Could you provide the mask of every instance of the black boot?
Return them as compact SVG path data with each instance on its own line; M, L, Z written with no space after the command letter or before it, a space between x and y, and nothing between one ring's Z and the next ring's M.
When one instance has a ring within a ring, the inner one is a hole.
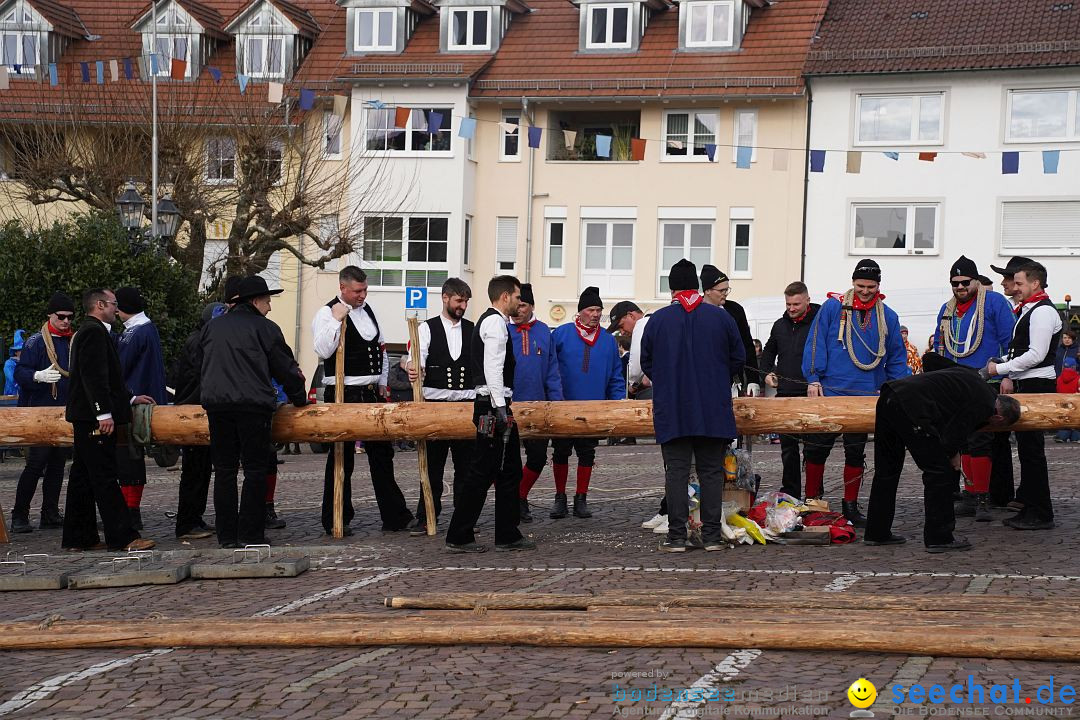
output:
M531 523L533 520L528 502L526 498L519 498L519 518L521 523Z
M993 518L990 511L989 502L989 493L981 493L974 495L975 502L974 515L976 522L991 522Z
M976 497L974 494L964 491L961 495L960 499L954 502L954 513L955 517L971 517L976 515Z
M59 529L63 527L64 517L62 513L58 511L48 511L42 510L39 525L40 529Z
M286 527L286 522L277 516L273 502L266 503L266 510L265 529L282 529Z
M567 518L568 512L567 497L565 493L557 493L555 497L555 501L549 514L549 517L553 519Z
M573 503L573 513L575 517L582 518L591 518L592 514L587 507L586 494L582 493L583 494L576 494Z
M29 521L28 516L18 516L13 513L11 521L11 533L31 533L33 529Z
M139 531L143 530L144 528L141 516L141 508L128 508L129 514L131 522L132 528Z
M842 513L846 519L848 519L854 527L863 528L866 526L866 518L861 512L857 500L850 501L842 500Z

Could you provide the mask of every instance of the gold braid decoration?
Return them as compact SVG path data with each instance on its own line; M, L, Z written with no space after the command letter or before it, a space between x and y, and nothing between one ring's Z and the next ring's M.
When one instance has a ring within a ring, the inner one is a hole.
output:
M886 321L883 303L879 300L875 303L879 334L878 347L876 351L870 349L862 339L861 335L857 335L861 344L873 354L875 359L869 364L863 363L858 359L852 346L852 326L855 322L853 306L854 290L852 289L846 292L843 299L838 338L844 345L853 364L860 370L869 371L877 368L886 354Z
M953 337L952 328L952 320L955 315L957 302L954 295L946 304L939 327L942 349L957 359L965 358L973 354L980 346L983 338L985 323L985 310L986 288L980 284L977 291L977 297L974 316L971 322L975 327L975 338L971 340L971 324L969 325L967 350L962 352L958 350L959 345L957 339Z

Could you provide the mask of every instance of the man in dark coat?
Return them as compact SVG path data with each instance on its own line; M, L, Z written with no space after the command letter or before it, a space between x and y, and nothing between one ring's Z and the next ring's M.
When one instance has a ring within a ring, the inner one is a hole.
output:
M214 495L218 541L223 548L234 548L246 544L265 544L265 500L272 418L277 405L277 393L270 379L278 380L292 404L299 407L308 404L304 379L278 326L265 317L271 309L271 297L283 290L269 290L263 277L251 276L241 280L233 309L204 327L196 359L201 370L200 400L208 415L212 457L215 470ZM244 482L237 512L237 476L240 465L244 467Z
M730 280L725 273L712 265L706 264L701 269L701 285L704 302L721 308L728 312L736 324L744 350L745 364L741 372L732 376L734 382L738 383L740 391L749 396L757 396L761 394L756 350L745 312L741 305L728 299L730 292Z
M667 539L660 547L669 552L686 551L689 504L687 487L692 463L696 465L701 492L702 539L706 550L722 549L722 498L724 479L724 458L728 447L737 434L730 393L731 378L743 369L745 350L734 320L723 309L701 302L695 265L684 258L672 267L669 277L673 303L652 315L642 338L642 368L653 384L653 415L656 440L661 444L665 467L669 528Z
M1001 427L1016 422L1020 416L1020 407L1015 398L995 393L974 369L958 366L893 380L883 385L876 406L874 458L875 471L869 502L864 543L870 545L901 544L906 539L892 533L897 489L907 450L923 472L925 520L923 534L927 551L934 553L970 549L971 545L964 537L953 534L955 523L952 490L955 486L955 472L961 468L961 452L971 434L981 428Z
M111 290L96 288L83 293L83 306L87 316L80 325L70 344L70 385L65 417L73 426L74 454L68 485L61 547L73 551L97 549L122 550L146 550L155 546L152 540L142 539L132 525L118 482L116 463L116 431L129 425L132 417L131 404L153 404L153 398L133 395L125 384L119 358L111 334L111 326L116 316L116 298ZM102 521L105 538L104 546L100 545L94 510L95 504Z

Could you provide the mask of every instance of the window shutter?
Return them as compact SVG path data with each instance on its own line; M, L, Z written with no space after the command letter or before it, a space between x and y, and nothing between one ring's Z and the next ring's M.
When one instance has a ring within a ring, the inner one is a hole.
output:
M1001 249L1006 254L1016 251L1043 249L1080 249L1080 201L1022 201L1022 202L1002 202Z
M498 270L513 270L516 262L517 246L517 233L518 217L497 217L496 257Z

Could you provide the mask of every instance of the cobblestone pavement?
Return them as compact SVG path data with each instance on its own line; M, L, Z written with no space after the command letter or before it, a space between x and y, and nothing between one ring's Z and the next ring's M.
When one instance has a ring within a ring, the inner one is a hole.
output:
M933 711L1001 716L1032 714L1071 715L1071 703L1039 704L1036 690L1053 682L1055 692L1080 683L1080 665L857 653L812 653L748 648L582 649L460 646L277 650L212 649L33 651L0 654L0 718L395 718L569 718L726 716L748 718L845 717L853 709L846 699L847 686L862 675L878 686L877 718L928 713L928 705L894 705L892 685L963 684L965 702L969 675L987 688L984 702L929 706ZM594 519L548 519L553 484L547 470L533 491L534 523L524 528L540 547L536 553L449 555L442 549L445 515L437 538L382 535L362 456L357 458L355 535L338 542L322 534L318 519L324 455L281 456L277 508L289 527L267 533L276 547L311 556L314 569L295 579L185 581L175 586L0 593L0 620L95 619L285 616L381 611L385 596L432 591L598 592L603 590L724 588L758 592L812 591L875 594L981 593L1037 597L1074 596L1080 586L1080 544L1077 533L1080 448L1047 443L1059 527L1047 533L1021 534L995 523L977 527L971 519L958 519L958 532L971 536L976 548L967 553L928 556L921 546L922 486L912 467L904 474L895 530L912 539L904 546L747 546L719 553L660 554L656 535L642 531L638 524L655 512L662 482L659 448L648 444L600 449L590 497ZM145 536L158 539L160 548L223 557L214 540L178 542L172 532L179 472L151 466L144 501ZM59 530L13 536L12 551L59 553ZM779 449L759 443L754 453L765 491L779 486ZM412 503L419 496L415 453L399 453L396 465L400 484ZM0 504L10 511L21 460L0 463ZM679 703L664 698L663 690L693 687L726 699ZM110 555L64 556L54 561L71 568L94 566ZM825 482L835 504L841 482L835 457ZM1007 703L993 706L988 691L995 682L1009 686ZM491 541L490 501L478 528L481 541ZM1015 703L1013 680L1021 682Z

